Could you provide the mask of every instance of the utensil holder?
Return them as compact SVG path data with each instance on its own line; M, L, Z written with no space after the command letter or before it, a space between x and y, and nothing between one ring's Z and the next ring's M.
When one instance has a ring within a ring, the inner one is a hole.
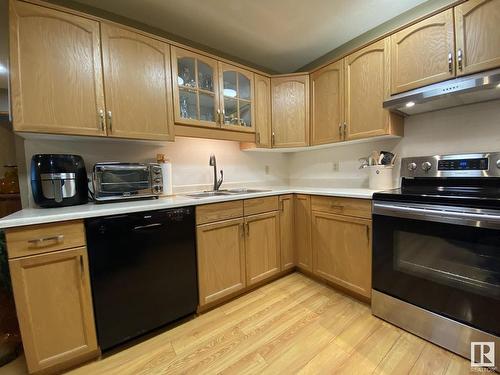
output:
M375 190L386 190L394 188L393 181L393 166L381 165L376 165L374 166L367 166L369 173L369 188Z

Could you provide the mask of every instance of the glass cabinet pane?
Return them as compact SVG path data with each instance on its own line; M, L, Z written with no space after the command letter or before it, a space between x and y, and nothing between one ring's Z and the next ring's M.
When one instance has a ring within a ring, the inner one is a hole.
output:
M252 125L251 112L251 102L241 101L239 103L240 113L240 117L239 115L240 121L240 125L246 127L251 127Z
M238 105L237 100L230 98L226 98L225 96L224 101L224 123L227 124L231 125L236 125L239 123L238 112Z
M198 60L198 80L199 88L209 91L214 92L214 75L212 67L208 65L203 62Z
M177 80L179 86L196 87L195 61L195 58L185 57L178 59L178 75Z
M251 88L250 79L248 78L244 75L240 73L238 75L238 93L238 97L242 99L250 100L251 98Z
M197 112L197 101L196 92L188 91L184 89L180 89L179 93L180 109L180 117L188 119L198 119Z
M215 120L215 99L213 95L211 95L203 93L199 93L200 111L200 120L214 122Z
M226 97L230 97L232 98L237 97L237 91L238 93L237 84L237 73L233 71L225 71L223 74L223 95Z

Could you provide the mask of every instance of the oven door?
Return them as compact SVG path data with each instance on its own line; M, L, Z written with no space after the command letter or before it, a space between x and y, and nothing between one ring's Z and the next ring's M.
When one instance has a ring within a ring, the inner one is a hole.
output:
M473 209L459 207L397 203L376 201L373 207L373 289L425 309L495 335L500 336L500 320L497 315L500 310L500 211Z
M151 194L152 191L151 186L150 169L148 165L134 164L116 164L118 165L95 166L95 189L97 198L130 197L141 195Z

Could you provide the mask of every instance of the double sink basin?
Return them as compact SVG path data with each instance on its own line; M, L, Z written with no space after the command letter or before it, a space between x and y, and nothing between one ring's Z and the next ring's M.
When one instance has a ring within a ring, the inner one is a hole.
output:
M214 197L219 196L225 196L249 194L272 191L271 190L257 189L250 189L243 188L239 189L232 189L213 191L206 191L194 193L185 194L185 196L196 198Z

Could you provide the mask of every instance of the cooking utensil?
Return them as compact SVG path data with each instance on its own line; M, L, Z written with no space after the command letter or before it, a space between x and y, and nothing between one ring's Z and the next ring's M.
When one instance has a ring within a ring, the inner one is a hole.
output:
M385 151L381 151L381 155L383 155L383 157L381 163L383 165L390 165L392 161L393 157L394 159L394 154L391 152Z

